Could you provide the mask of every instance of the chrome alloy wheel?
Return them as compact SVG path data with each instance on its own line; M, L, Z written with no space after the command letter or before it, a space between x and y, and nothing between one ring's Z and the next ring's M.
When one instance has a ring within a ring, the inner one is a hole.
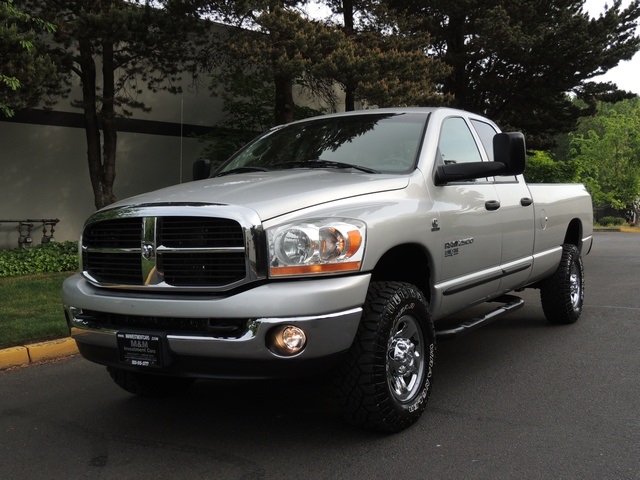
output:
M354 343L343 365L340 369L338 378L339 398L347 418L355 424L380 431L391 432L401 431L417 421L425 410L431 389L436 344L434 327L429 311L429 305L421 291L412 284L390 281L374 281L369 287L361 321Z
M404 403L411 402L422 388L422 380L425 373L425 356L423 335L416 318L406 315L399 318L392 328L388 344L386 365L387 375L387 381L391 392L398 402Z
M571 271L569 279L570 299L571 304L574 310L578 310L582 302L582 281L579 266L574 262L571 267Z

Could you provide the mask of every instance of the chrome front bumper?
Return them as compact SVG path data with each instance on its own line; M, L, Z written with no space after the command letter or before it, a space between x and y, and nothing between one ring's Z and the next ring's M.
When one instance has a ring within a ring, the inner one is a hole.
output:
M170 352L178 361L174 364L180 367L182 357L205 362L213 360L247 362L274 362L279 365L288 362L301 362L333 356L350 348L357 330L370 279L370 274L356 276L280 282L265 284L231 296L192 297L155 295L137 295L132 292L115 291L96 288L79 275L75 275L65 281L63 288L63 300L71 333L83 355L89 359L107 365L117 366L117 349L116 330L92 327L82 317L82 309L128 315L203 318L217 317L246 319L249 329L239 338L223 338L168 332L166 338ZM294 357L283 358L276 355L265 346L268 332L274 327L283 324L299 326L307 335L307 344L304 350ZM200 375L207 372L200 369L195 370L177 368L176 374ZM210 376L224 376L218 371Z

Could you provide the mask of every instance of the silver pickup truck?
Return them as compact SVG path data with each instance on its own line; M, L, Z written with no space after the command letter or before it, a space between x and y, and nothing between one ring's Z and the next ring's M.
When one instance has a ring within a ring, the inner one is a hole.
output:
M528 287L540 289L543 312L550 323L573 324L582 312L584 285L582 258L592 246L592 210L590 196L582 185L527 185L522 176L525 166L525 142L521 133L502 133L492 121L467 112L443 108L370 110L323 116L274 128L248 144L210 175L205 161L194 164L195 181L127 199L95 213L86 222L80 242L81 272L64 282L63 299L69 328L83 357L106 366L115 383L129 392L149 396L169 395L187 388L195 378L269 378L334 371L339 399L349 420L366 428L397 432L415 422L424 410L431 390L437 338L455 337L523 305L522 298L508 293ZM454 313L485 302L495 302L495 310L453 326L446 318Z

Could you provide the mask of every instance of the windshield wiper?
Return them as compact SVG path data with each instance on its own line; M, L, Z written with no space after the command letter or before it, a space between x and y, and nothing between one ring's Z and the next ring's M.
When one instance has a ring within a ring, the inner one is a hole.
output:
M265 172L271 170L265 167L249 166L241 167L236 168L216 174L214 177L218 177L223 176L235 174L254 172Z
M309 159L311 160L301 161L286 162L274 165L275 168L325 168L348 169L354 169L368 173L380 173L376 170L368 167L346 163L319 159Z

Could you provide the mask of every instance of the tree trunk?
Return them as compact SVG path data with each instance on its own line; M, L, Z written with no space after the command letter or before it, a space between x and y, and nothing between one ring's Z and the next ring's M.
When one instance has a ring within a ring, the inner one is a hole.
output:
M468 109L468 89L467 56L465 42L466 30L466 19L464 14L458 14L456 15L451 15L447 38L447 51L445 55L445 62L452 66L452 72L445 80L443 87L444 94L452 94L456 107L464 109Z
M113 44L109 38L103 42L102 48L103 52L103 97L102 106L100 114L102 121L102 125L104 138L102 170L103 202L107 205L115 202L116 198L113 192L113 188L116 172L115 168L116 160L117 138L117 133L115 121L115 105L114 101L115 93L114 80L115 76Z
M293 121L294 104L293 95L293 81L289 76L283 75L275 75L274 82L275 80L275 121L277 125L289 123Z
M271 59L275 72L274 76L275 92L275 99L274 118L276 125L286 124L293 121L294 107L295 105L293 97L293 80L291 76L279 71L277 66L279 53L277 49L273 49L273 56ZM276 0L269 6L269 10L272 14L278 8L284 9L284 0ZM271 43L272 41L274 46L279 44L279 37L281 32L270 32Z
M113 185L115 177L115 168L117 133L115 124L114 101L113 47L104 43L103 48L103 89L104 97L102 107L99 115L97 109L96 86L96 68L93 56L93 50L88 40L80 40L79 45L80 55L79 64L83 98L82 102L85 122L85 132L87 143L87 155L90 178L94 195L94 204L98 210L114 202ZM99 120L101 120L104 136L104 145L101 153L101 137Z
M355 109L355 88L351 84L347 84L345 87L345 111L354 111Z
M101 172L102 168L100 147L101 141L96 104L96 70L91 46L89 40L81 40L79 44L80 58L79 56L80 71L79 73L82 85L82 103L84 115L85 131L87 146L87 155L90 178L94 195L94 202L97 209L102 208L105 204L102 193L103 189L102 187Z
M354 37L354 9L353 0L343 0L342 3L343 11L344 31L346 36L353 41ZM345 111L355 111L355 95L356 87L353 81L349 81L345 86Z

